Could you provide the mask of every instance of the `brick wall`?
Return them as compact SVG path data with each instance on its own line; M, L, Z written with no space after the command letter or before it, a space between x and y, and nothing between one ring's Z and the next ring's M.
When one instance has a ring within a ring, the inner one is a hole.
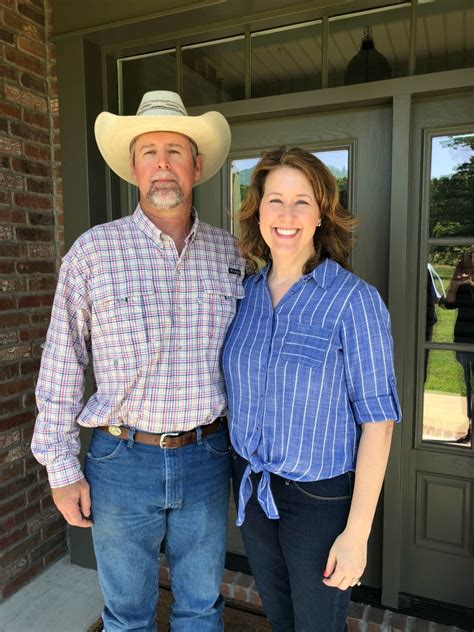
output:
M48 0L0 0L0 599L6 598L64 553L66 546L65 525L52 504L44 468L38 465L29 450L35 416L34 389L43 342L49 320L63 235L63 223L59 155L58 110L54 46L50 42L51 11Z

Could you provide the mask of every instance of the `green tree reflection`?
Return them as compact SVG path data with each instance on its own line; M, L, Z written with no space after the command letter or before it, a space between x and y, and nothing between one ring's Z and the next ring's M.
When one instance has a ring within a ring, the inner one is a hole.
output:
M474 135L468 135L461 137L457 136L448 139L441 144L448 149L462 150L470 157L457 166L453 174L431 179L430 188L430 236L435 238L458 237L474 237ZM447 265L455 265L464 251L464 247L453 247L448 248L444 247L433 248L433 263L441 263Z

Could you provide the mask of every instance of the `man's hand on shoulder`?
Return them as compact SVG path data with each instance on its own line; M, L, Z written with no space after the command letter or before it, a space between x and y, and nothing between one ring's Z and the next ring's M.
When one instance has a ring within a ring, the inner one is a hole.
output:
M54 503L63 516L70 525L86 528L92 527L91 512L91 505L89 485L85 479L83 479L74 483L64 486L52 489L52 495Z

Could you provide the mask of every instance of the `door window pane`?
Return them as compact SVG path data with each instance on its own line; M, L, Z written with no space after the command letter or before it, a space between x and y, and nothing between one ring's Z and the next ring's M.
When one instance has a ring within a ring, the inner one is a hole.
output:
M182 51L183 73L183 101L187 107L245 99L245 41L243 35L236 37L183 47Z
M463 246L430 246L427 272L426 341L443 343L474 344L474 248Z
M433 238L454 237L474 237L474 133L461 135L437 136L431 139L430 202L429 235Z
M230 160L230 176L231 180L230 185L230 206L233 219L233 232L238 235L238 212L246 196L250 182L252 173L254 168L259 161L261 157L252 156L254 157L234 159ZM324 150L311 152L316 156L325 164L336 178L340 193L341 204L344 208L348 208L349 193L349 148Z
M159 90L165 90L176 91L176 54L174 49L157 53L119 60L119 69L121 69L122 93L122 115L135 115L144 92Z
M254 33L251 37L251 66L252 70L251 87L252 98L317 89L321 87L321 69L322 47L321 24L320 20L302 25Z
M471 447L472 396L472 385L474 365L474 352L457 352L434 350L425 350L425 375L423 405L423 441L448 443L464 447Z
M410 11L409 3L397 5L330 18L329 25L328 65L329 79L329 87L407 76L409 51Z
M472 0L419 0L417 14L417 49L416 74L428 73L468 67L474 65L474 30L471 26L474 22L474 6Z

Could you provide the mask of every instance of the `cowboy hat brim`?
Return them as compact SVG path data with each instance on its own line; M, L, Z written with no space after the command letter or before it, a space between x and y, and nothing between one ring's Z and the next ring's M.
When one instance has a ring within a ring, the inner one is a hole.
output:
M145 133L157 131L175 132L186 136L193 140L197 147L199 155L203 155L203 165L201 177L195 182L194 186L201 184L217 173L223 164L229 152L231 140L230 128L224 116L217 112L212 111L198 116L156 116L152 115L130 116L121 116L106 112L99 113L95 123L95 135L98 147L104 159L110 168L120 177L131 184L135 184L131 174L130 161L130 144L138 136Z

